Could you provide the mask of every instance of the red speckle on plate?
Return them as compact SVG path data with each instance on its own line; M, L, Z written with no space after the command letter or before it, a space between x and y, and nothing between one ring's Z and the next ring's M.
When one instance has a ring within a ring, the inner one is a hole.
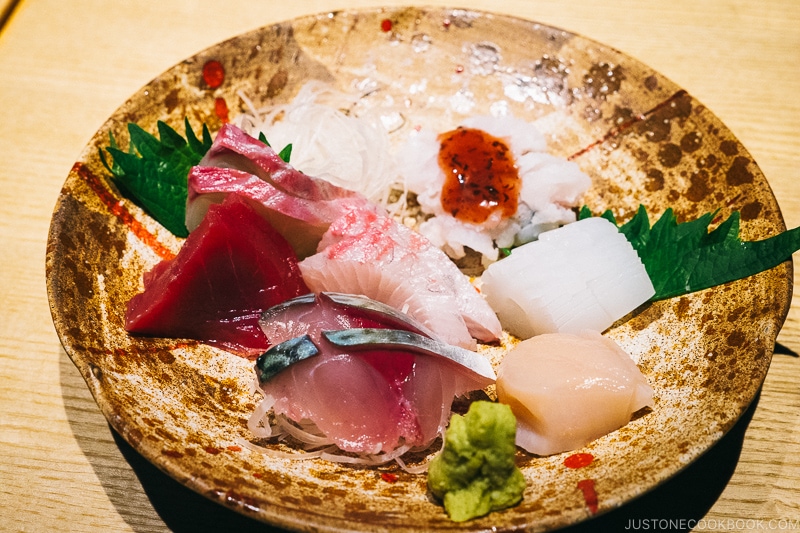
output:
M224 81L225 77L225 71L223 66L218 60L210 60L203 65L202 74L204 82L211 88L214 89L220 87Z
M232 445L225 448L229 451L234 452L238 452L242 450L243 449L239 446L235 445Z
M451 25L451 21L449 18L445 18L447 19L444 19L442 25L444 29L449 29Z
M160 243L153 234L148 231L131 213L124 205L123 202L113 195L104 185L101 179L95 175L82 163L75 163L73 167L72 171L78 174L89 186L111 213L121 222L140 240L150 247L157 255L163 259L171 259L176 255Z
M226 102L224 98L220 97L215 99L215 113L220 120L224 123L228 123L230 119L229 118L229 110Z
M591 464L594 458L592 454L586 453L576 453L569 456L564 460L563 464L568 468L575 469L582 468Z
M577 488L583 492L584 500L588 509L592 514L596 514L598 510L598 498L595 489L595 481L592 479L585 479L577 482Z
M593 142L569 156L567 159L571 161L602 145L604 142L617 137L629 129L646 120L651 116L660 110L687 96L686 90L679 90L671 96L643 114L635 116L609 131L601 138Z
M381 478L385 481L390 483L394 483L398 480L398 476L395 474L390 473L386 472L382 472L384 473L381 473Z
M393 24L391 20L389 19L383 19L381 22L381 30L384 32L389 32L392 30Z

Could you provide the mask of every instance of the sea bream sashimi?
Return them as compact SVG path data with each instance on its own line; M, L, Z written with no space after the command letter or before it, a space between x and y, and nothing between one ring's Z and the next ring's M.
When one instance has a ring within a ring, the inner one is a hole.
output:
M270 146L250 136L238 127L227 124L218 133L211 147L199 164L191 169L188 176L188 190L186 214L186 226L191 231L199 225L210 205L221 202L229 193L241 194L263 205L261 213L280 234L289 241L298 256L303 257L314 252L321 237L332 221L353 206L376 210L381 208L372 204L360 193L339 187L327 181L306 175L282 160Z
M361 294L395 307L420 321L447 342L469 349L477 347L474 339L489 342L499 339L503 329L495 314L469 280L445 254L422 235L390 218L369 209L353 208L332 223L320 242L317 253L301 261L299 266L307 285L313 290Z
M340 450L370 456L370 461L390 460L410 448L429 445L446 426L453 399L470 391L483 388L492 382L495 376L489 361L476 353L430 341L425 327L390 307L361 296L322 293L294 299L265 312L260 322L273 347L259 358L256 368L259 384L265 398L249 424L256 436L273 436L282 430L280 424L263 423L271 408L274 418L293 421L294 425L282 427L313 448L332 443ZM402 341L407 334L411 342Z
M258 322L262 311L291 298L308 292L297 265L297 259L288 243L259 215L251 201L235 194L227 197L222 204L211 206L201 224L189 235L175 258L163 261L143 275L144 290L129 301L125 318L127 331L141 335L199 340L243 356L257 356L270 346Z

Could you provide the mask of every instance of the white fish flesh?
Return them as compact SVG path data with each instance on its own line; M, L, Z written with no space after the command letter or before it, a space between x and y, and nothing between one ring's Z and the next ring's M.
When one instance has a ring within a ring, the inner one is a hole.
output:
M511 217L503 217L501 212L493 213L487 220L478 224L460 220L445 210L441 203L441 195L446 176L438 161L441 143L437 132L427 129L415 131L401 147L397 158L405 185L417 195L417 200L423 212L435 215L420 224L419 231L450 256L457 259L466 255L465 247L480 253L487 263L498 259L498 249L530 242L543 232L575 221L574 207L578 205L581 197L591 185L591 178L581 170L576 163L548 154L546 140L535 124L510 115L496 117L480 115L467 118L460 123L461 127L478 129L500 139L508 145L515 161L521 183L517 212Z

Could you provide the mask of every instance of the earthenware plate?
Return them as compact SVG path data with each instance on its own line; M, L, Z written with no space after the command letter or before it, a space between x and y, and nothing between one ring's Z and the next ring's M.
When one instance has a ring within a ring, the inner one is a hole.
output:
M623 220L643 203L655 217L671 205L682 220L718 209L722 218L739 209L744 240L756 240L785 230L779 208L764 176L741 144L708 109L659 73L607 46L564 31L525 20L470 10L402 8L389 10L350 10L309 16L259 29L209 48L161 74L126 101L96 133L71 170L54 211L47 252L47 285L54 323L64 347L80 371L109 423L144 457L193 490L251 517L289 529L308 531L550 530L616 508L674 475L721 438L748 406L764 379L789 302L792 267L790 261L764 273L706 291L649 305L607 332L635 358L655 390L655 405L620 429L573 453L542 457L518 454L529 487L520 506L463 524L453 523L426 493L426 475L410 475L393 467L359 469L318 460L298 461L270 458L240 445L251 437L245 424L260 397L251 393L252 362L194 342L130 337L122 327L126 302L140 290L142 273L179 250L181 242L117 192L97 154L112 134L126 147L129 120L154 133L159 119L182 131L184 116L196 127L204 121L213 131L245 109L242 94L260 106L290 100L307 80L320 79L342 89L363 90L362 109L384 108L396 121L392 137L397 141L415 127L452 128L465 115L508 112L540 123L553 153L573 159L594 181L585 203L597 212L610 207Z

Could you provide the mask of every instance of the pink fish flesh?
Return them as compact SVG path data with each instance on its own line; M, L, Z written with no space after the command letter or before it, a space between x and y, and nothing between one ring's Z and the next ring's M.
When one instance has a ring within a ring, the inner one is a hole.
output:
M389 452L402 445L423 446L430 444L446 426L454 397L487 386L492 380L444 358L419 354L405 349L385 348L353 350L342 348L326 340L321 331L366 327L415 329L424 335L424 328L418 329L411 322L338 302L323 294L313 299L301 296L301 305L282 305L265 313L262 326L271 343L278 343L307 334L319 349L319 353L295 363L260 384L265 396L274 401L272 411L297 422L310 421L343 451L371 454Z
M329 291L364 295L392 306L419 320L446 342L469 349L476 349L475 338L489 342L500 338L502 328L495 314L467 278L443 252L434 246L423 236L388 217L367 209L353 208L334 221L323 236L318 248L318 253L302 260L299 265L308 286L315 291Z
M334 185L324 180L305 175L280 159L273 149L233 125L225 125L218 133L211 148L197 166L192 168L188 177L188 192L186 218L186 226L191 231L199 225L210 205L221 202L229 193L239 193L263 205L261 213L292 246L298 256L303 257L313 253L322 235L334 219L342 215L348 207L355 205L376 210L363 195Z
M126 330L132 333L150 336L193 339L217 346L242 356L256 356L270 347L258 323L262 311L291 298L309 292L297 267L297 259L288 243L259 215L250 201L233 193L222 203L211 207L201 224L188 236L176 258L160 262L143 276L144 290L129 301L126 314Z

